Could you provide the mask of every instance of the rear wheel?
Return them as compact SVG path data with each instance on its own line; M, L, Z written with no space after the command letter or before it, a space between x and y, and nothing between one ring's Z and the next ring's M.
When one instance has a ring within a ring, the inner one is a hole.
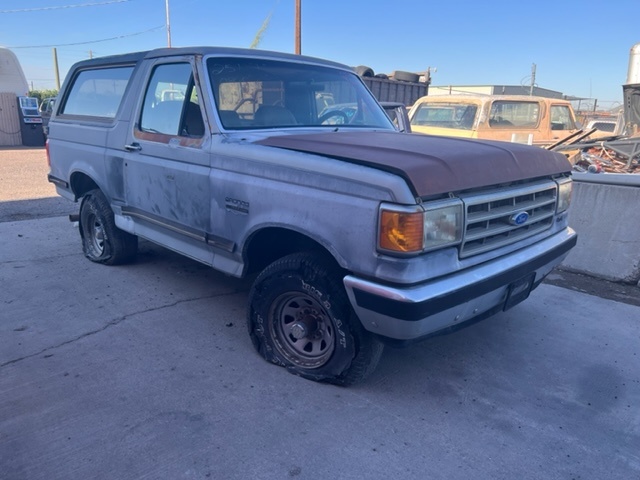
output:
M137 253L137 237L121 230L115 226L114 215L104 194L100 190L96 189L88 192L83 198L80 210L80 232L84 254L90 260L97 263L112 265L127 263L133 261Z
M353 312L343 287L340 271L332 260L315 253L298 253L280 259L265 269L257 278L250 292L248 322L249 332L255 347L267 361L285 367L291 373L313 380L345 385L352 384L363 379L375 369L383 349L382 344L363 328Z

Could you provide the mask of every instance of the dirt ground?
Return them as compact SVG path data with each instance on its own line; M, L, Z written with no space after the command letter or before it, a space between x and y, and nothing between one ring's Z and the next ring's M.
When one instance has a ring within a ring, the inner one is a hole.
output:
M25 220L67 215L78 211L79 205L57 195L54 185L47 181L47 176L49 172L45 149L41 147L0 147L0 222Z
M34 199L56 196L54 185L47 181L48 167L45 149L41 147L0 147L0 201L8 201Z

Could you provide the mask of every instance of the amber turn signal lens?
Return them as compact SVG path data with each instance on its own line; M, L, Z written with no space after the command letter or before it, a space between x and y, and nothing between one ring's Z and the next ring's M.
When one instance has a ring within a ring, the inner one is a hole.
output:
M402 252L418 252L423 249L424 235L424 218L423 213L419 212L415 213L407 213L388 211L382 210L380 220L380 239L379 243L381 249Z

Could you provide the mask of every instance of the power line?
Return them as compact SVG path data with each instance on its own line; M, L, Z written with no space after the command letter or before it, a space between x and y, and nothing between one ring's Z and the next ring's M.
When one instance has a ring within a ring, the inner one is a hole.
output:
M79 4L66 5L56 6L42 7L38 7L23 9L4 10L0 10L0 14L7 13L19 13L51 10L84 7L105 5L119 3L124 3L132 0L110 0L108 1Z
M104 39L62 44L39 45L31 46L10 46L5 48L14 49L43 48L54 47L68 46L83 45L103 42L115 40L139 35L162 29L166 28L163 24L144 31L128 34L118 36Z

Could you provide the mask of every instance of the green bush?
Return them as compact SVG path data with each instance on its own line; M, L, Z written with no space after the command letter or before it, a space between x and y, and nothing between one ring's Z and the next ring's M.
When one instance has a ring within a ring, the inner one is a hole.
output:
M58 90L54 89L49 89L47 90L35 90L29 91L28 96L30 97L34 97L38 98L38 104L40 104L41 103L43 99L57 96L58 92Z

